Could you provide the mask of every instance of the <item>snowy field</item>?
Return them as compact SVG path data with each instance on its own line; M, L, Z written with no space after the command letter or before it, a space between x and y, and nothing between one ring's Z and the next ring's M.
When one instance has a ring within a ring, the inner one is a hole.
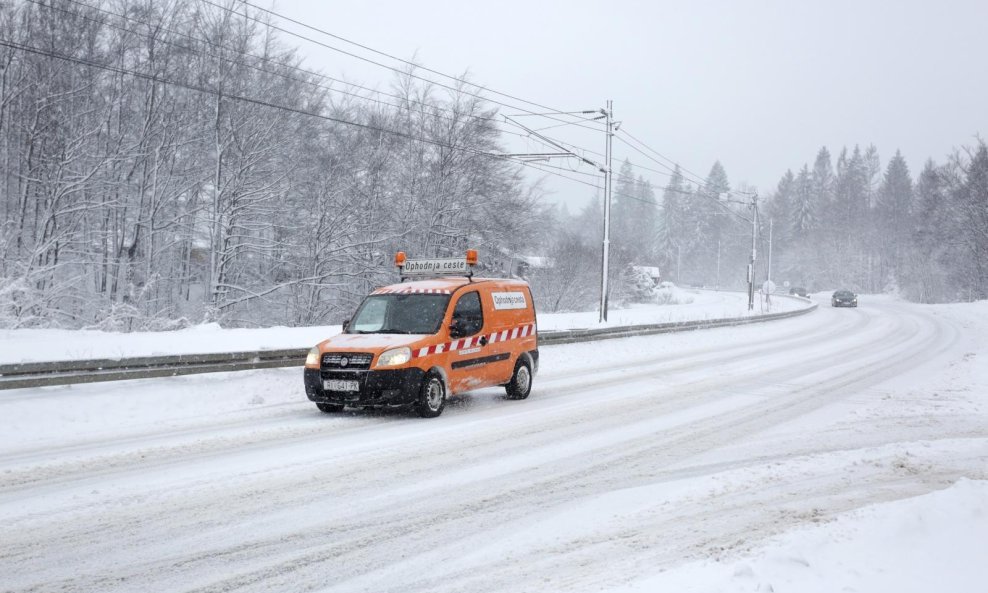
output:
M136 332L127 334L97 331L50 330L0 330L0 364L41 361L94 359L189 353L202 353L309 348L328 337L340 333L341 326L304 327L298 328L279 327L259 329L222 329L216 324L207 324L183 330L166 332ZM676 296L684 302L676 305L637 305L630 308L610 311L607 327L747 316L747 296L743 293L676 289ZM598 327L599 312L584 313L540 314L538 318L539 328L544 331L593 327ZM805 301L787 297L773 297L771 312L791 310L807 306ZM765 312L764 304L760 302L753 314Z
M440 419L424 420L392 411L322 415L304 398L300 369L281 369L0 392L0 591L82 591L583 592L984 592L988 569L988 303L924 306L865 294L858 309L831 309L827 294L818 294L819 310L801 317L748 326L546 347L530 399L510 402L493 388L454 398Z

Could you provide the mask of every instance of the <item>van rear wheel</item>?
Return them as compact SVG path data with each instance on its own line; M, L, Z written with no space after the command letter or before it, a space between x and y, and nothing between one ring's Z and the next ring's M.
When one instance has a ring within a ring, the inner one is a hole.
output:
M427 418L433 418L439 416L442 412L446 403L446 387L442 377L435 373L429 373L425 378L417 401L415 405L415 411L420 417Z
M511 379L505 388L508 399L524 399L528 397L530 393L532 385L532 375L530 365L524 357L520 357L516 363L514 371Z

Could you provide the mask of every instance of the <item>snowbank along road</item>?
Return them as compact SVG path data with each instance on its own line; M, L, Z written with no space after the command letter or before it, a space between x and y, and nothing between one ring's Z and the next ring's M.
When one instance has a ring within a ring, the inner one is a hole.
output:
M831 519L844 511L944 489L962 478L988 480L988 406L985 402L988 308L980 305L924 307L873 296L854 309L822 308L804 317L758 325L543 348L541 369L529 400L506 401L501 390L483 390L452 400L441 418L427 421L388 411L322 415L304 398L300 368L14 391L0 396L0 523L0 591L596 591L628 587L637 579L701 559L729 559L778 534Z

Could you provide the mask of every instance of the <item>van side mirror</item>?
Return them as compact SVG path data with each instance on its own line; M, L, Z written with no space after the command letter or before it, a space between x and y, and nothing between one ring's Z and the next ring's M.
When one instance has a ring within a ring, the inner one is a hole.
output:
M345 320L342 325L342 329L343 333L347 332L350 325L350 320Z

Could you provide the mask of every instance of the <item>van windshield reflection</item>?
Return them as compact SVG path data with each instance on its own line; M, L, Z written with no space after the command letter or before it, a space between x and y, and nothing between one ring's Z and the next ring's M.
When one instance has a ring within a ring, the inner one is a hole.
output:
M350 324L346 333L357 334L433 334L438 332L451 295L435 294L383 294L368 296L361 305Z

